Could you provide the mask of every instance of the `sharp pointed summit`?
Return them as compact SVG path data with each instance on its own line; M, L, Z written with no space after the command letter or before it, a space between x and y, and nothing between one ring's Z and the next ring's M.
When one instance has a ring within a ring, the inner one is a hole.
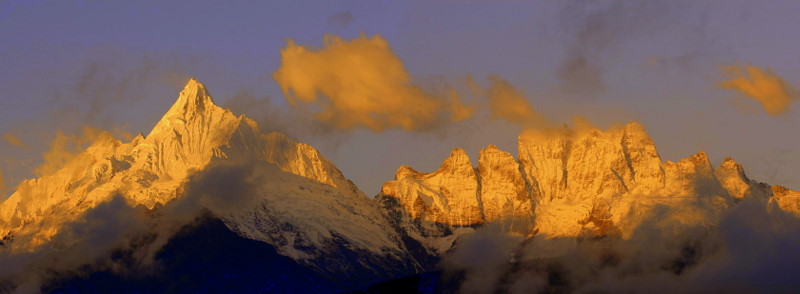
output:
M207 87L192 76L187 82L180 94L179 99L186 99L186 102L196 102L194 103L203 102L211 102L213 105L213 100L208 92Z
M25 181L11 197L0 204L0 240L10 240L13 236L14 241L0 246L15 250L32 250L51 241L64 227L81 219L85 214L120 195L131 205L155 209L190 194L224 198L228 195L213 195L203 189L188 189L189 184L199 182L206 184L221 183L220 191L231 189L229 182L214 180L218 174L208 171L226 165L243 165L258 170L252 194L242 196L260 204L238 209L226 208L227 200L203 204L239 235L273 245L279 254L314 265L312 261L321 260L335 249L343 256L361 256L369 252L370 261L362 264L394 264L409 258L385 218L366 196L317 150L309 145L296 142L281 133L262 134L255 122L216 105L203 84L194 79L190 79L174 104L146 137L139 135L127 143L115 140L109 135L80 154L55 173L41 178ZM359 272L358 268L347 267L340 272ZM319 271L334 270L320 265ZM344 244L332 249L331 244ZM402 273L410 271L411 263Z
M165 118L176 116L194 116L205 111L209 108L220 108L215 105L213 100L205 86L194 78L190 78L182 91L181 91L177 100L167 112L164 117Z
M163 133L168 133L177 128L188 125L199 126L205 125L220 118L236 118L231 112L216 105L205 86L194 78L190 78L175 102L163 116L148 136L149 137Z

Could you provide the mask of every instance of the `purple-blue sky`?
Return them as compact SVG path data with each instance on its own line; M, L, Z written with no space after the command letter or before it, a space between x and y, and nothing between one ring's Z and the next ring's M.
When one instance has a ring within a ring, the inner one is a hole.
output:
M799 189L800 185L799 114L795 108L782 116L768 116L755 102L718 85L727 78L719 71L722 66L738 64L768 68L796 88L800 83L800 2L789 0L568 1L540 0L526 1L168 1L0 1L0 134L14 134L28 149L0 140L0 167L9 186L31 175L58 129L73 134L86 125L111 130L147 133L176 97L187 77L194 76L208 87L218 104L225 105L244 93L271 104L242 110L267 122L293 123L293 113L271 75L280 65L280 50L289 38L302 45L321 46L325 33L349 38L381 34L418 82L445 81L457 86L468 73L482 83L489 74L499 74L524 92L536 110L554 121L568 122L577 114L602 127L634 120L642 122L652 136L665 160L678 160L704 149L717 166L726 155L742 162L750 178ZM517 126L496 120L481 120L438 132L416 133L394 130L376 134L364 128L352 132L320 133L290 127L262 126L267 129L287 129L295 138L316 146L369 195L375 195L384 181L391 180L400 164L407 164L421 171L434 171L453 147L464 147L475 161L479 149L491 143L516 155ZM575 61L586 60L593 65L576 70Z

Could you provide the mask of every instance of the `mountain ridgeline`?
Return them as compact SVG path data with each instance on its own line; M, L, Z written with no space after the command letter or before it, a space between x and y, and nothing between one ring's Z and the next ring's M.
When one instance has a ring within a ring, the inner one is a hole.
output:
M481 150L475 166L463 149L454 148L438 170L426 174L402 165L374 199L365 195L314 147L293 141L282 133L262 133L255 122L216 105L204 86L192 78L180 94L178 99L147 136L140 134L127 143L103 133L94 143L56 172L23 182L0 207L0 264L17 264L15 269L0 270L0 290L34 286L45 291L80 292L188 292L163 275L178 275L182 284L209 289L238 289L244 292L281 291L332 292L362 289L374 283L435 270L440 259L457 246L460 238L487 224L496 225L508 234L525 238L627 238L661 206L673 209L669 217L686 224L714 225L724 212L748 197L800 216L800 193L780 186L772 186L749 179L740 164L729 158L714 169L703 151L677 162L662 161L651 138L638 122L607 130L557 130L525 133L519 137L519 159L491 145ZM47 258L65 253L76 257L51 264ZM204 271L188 270L207 267Z

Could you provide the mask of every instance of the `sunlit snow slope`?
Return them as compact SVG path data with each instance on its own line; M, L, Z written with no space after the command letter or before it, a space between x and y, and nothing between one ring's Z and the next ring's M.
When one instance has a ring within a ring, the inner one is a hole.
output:
M202 180L213 183L207 168L224 163L237 166L247 165L256 178L246 199L247 205L235 207L233 197L210 207L230 228L243 236L274 245L279 253L300 261L320 259L328 252L345 250L383 257L390 260L407 259L399 238L373 203L330 162L311 146L293 141L281 133L262 134L253 121L243 116L238 116L216 105L203 85L193 79L188 82L175 103L146 137L141 135L126 143L116 140L109 134L104 134L87 149L55 173L25 181L11 197L0 205L0 239L11 240L6 246L14 250L32 250L50 240L65 224L78 220L85 212L117 195L121 195L133 206L157 207L184 195L184 186L193 174L199 174ZM203 193L208 191L198 190L192 193Z

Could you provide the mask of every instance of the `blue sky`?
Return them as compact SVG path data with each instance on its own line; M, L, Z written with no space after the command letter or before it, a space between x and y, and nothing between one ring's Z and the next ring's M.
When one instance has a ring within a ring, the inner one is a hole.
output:
M725 78L719 71L722 66L740 64L769 68L791 85L800 86L800 2L789 0L742 1L539 1L171 1L167 4L157 1L0 1L0 133L12 133L30 148L25 149L0 140L0 168L10 185L31 174L56 131L77 132L84 125L146 134L175 98L190 75L205 83L218 103L222 105L244 92L270 103L270 108L289 118L293 113L271 75L280 65L280 50L289 38L302 45L321 46L325 33L349 38L378 34L387 40L410 74L421 83L443 80L456 85L469 73L481 82L491 73L502 76L524 92L534 107L553 121L568 122L573 115L583 116L602 127L634 120L642 122L658 145L662 159L675 161L704 149L716 165L728 155L743 163L749 175L758 180L800 188L799 114L794 109L782 116L767 116L755 102L718 86ZM294 130L293 137L316 146L369 195L374 195L402 163L423 171L433 171L454 147L464 147L475 162L478 150L490 143L515 154L519 127L500 121L490 120L438 133L414 133L397 130L375 133L365 129L331 135ZM579 55L594 64L589 74L601 81L599 86L564 74L564 63Z

